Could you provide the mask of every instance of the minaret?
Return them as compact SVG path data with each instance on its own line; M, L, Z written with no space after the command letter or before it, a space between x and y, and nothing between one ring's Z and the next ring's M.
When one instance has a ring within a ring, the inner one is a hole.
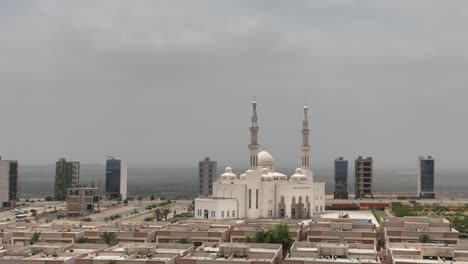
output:
M255 97L252 103L252 110L253 110L252 114L250 131L251 133L251 143L249 144L250 156L250 169L254 169L253 170L257 168L258 160L258 150L260 146L259 144L258 146L258 132L259 128L257 124L257 114L256 109L257 103L256 105Z
M302 134L301 156L301 168L304 170L309 170L309 152L310 148L309 143L309 138L308 117L307 112L309 107L305 106L304 107L304 116Z

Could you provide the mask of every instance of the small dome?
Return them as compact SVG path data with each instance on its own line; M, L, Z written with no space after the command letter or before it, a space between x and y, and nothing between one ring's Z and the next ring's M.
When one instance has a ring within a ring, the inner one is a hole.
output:
M233 179L237 178L236 173L235 175L232 171L232 168L230 167L226 167L225 172L221 175L221 179Z
M295 171L295 174L302 174L303 172L301 168L297 168Z
M291 177L292 180L304 180L306 179L306 175L303 174L303 170L301 168L297 168L295 171L295 175L294 173Z
M262 174L268 174L268 169L264 168L262 170Z
M259 166L266 165L272 165L274 164L274 160L270 153L269 153L265 151L262 151L258 153L258 164Z

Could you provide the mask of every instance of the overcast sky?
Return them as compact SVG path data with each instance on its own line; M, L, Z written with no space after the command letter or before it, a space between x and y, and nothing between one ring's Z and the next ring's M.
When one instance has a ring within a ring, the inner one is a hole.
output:
M0 155L8 159L17 159L23 164L53 164L60 156L86 163L104 163L108 154L127 155L130 165L195 165L206 155L224 164L247 167L251 102L255 95L258 103L260 145L274 156L278 167L290 167L300 164L300 134L303 104L308 104L311 135L311 164L319 167L330 166L337 155L352 159L358 155L373 156L378 166L415 166L418 155L434 155L439 166L467 166L468 146L468 1L353 1L349 0L297 1L191 1L94 1L40 1L0 0Z

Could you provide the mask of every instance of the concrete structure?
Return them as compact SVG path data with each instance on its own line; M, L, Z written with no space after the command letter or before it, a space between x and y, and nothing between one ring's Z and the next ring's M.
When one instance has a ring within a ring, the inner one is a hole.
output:
M199 195L200 197L204 197L211 196L213 193L213 184L217 179L217 162L215 161L211 161L209 157L205 157L204 161L199 161Z
M435 161L431 156L425 157L422 156L418 158L418 189L417 191L420 198L425 199L431 199L435 198L435 185L434 181L435 171Z
M420 237L425 234L429 236L432 242L446 244L458 244L459 238L459 232L453 228L448 220L441 218L415 217L391 217L381 222L383 230L383 235L387 243L392 242L419 242Z
M82 258L76 259L76 264L95 264L112 263L113 260L114 263L156 264L175 264L177 258L181 258L194 251L193 245L187 244L177 244L173 243L169 244L159 243L160 244L150 243L119 243L119 244L94 253Z
M282 248L280 244L235 243L207 243L196 249L196 251L184 257L177 260L177 264L215 264L228 263L237 264L241 263L264 264L278 264L282 263Z
M355 199L360 199L364 198L373 197L373 162L372 157L362 158L364 157L360 156L355 160Z
M110 156L106 162L106 192L108 197L112 199L119 199L119 198L123 200L127 198L127 174L128 168L127 159L122 156Z
M301 167L296 169L294 175L288 176L275 171L275 163L273 157L266 151L259 152L258 133L256 103L254 100L253 105L252 123L250 128L251 140L249 147L250 153L250 168L238 177L228 166L217 182L213 183L213 197L205 198L199 198L195 200L195 217L201 219L230 219L245 218L249 219L268 218L302 219L311 217L315 212L323 212L325 208L325 184L313 182L313 173L309 165L309 133L307 112L308 108L304 106L304 117L302 133L301 158Z
M334 164L335 182L335 186L334 199L348 199L348 161L343 159L343 157L338 157L340 158L335 159Z
M374 244L358 244L354 243L348 244L344 243L326 243L304 242L295 242L292 246L290 252L286 257L283 263L286 264L306 264L311 263L318 264L343 263L341 264L352 263L360 263L377 264L382 263Z
M312 219L307 230L307 241L310 242L344 243L376 244L379 236L379 226L370 219L342 218L321 218L317 217Z
M156 236L155 243L171 243L185 241L192 243L197 246L199 246L207 242L225 242L229 241L229 236L231 228L236 224L232 221L220 222L222 221L182 221L180 222L166 226L156 231Z
M77 187L79 184L80 167L80 163L76 161L66 161L65 158L60 158L56 163L56 167L54 189L54 196L56 200L65 200L67 195L67 188Z
M409 264L416 263L420 264L455 263L465 264L468 263L468 245L452 245L428 243L427 244L415 243L387 243L387 264Z
M97 204L99 201L98 188L90 187L77 187L73 188L68 188L67 203L67 215L81 216L90 214L97 211Z
M16 204L16 201L18 197L18 162L11 160L2 160L0 156L0 208L14 208Z
M43 244L39 243L31 246L17 247L0 254L0 264L74 264L78 258L81 258L104 249L108 245L98 244L62 244L58 243L54 244Z

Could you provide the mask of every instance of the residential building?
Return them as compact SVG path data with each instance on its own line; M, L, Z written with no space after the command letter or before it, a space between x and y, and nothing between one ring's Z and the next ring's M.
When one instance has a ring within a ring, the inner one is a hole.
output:
M16 200L18 199L18 162L11 160L2 160L0 156L0 208L14 208L16 204Z
M207 243L201 246L191 253L177 260L177 264L210 264L231 263L271 264L278 264L282 263L282 248L281 244L241 243L215 243Z
M127 175L128 167L126 158L122 156L110 156L106 162L106 190L107 196L111 199L121 199L123 200L127 198Z
M172 243L168 244L162 243L157 244L153 243L120 243L116 245L83 257L76 260L76 264L95 264L112 263L159 264L176 264L176 259L183 257L194 251L193 245L189 244L182 244Z
M344 157L340 157L336 159L335 158L334 164L335 182L335 186L334 199L348 199L348 161L343 158Z
M378 223L374 223L372 219L346 218L324 218L314 217L310 223L309 228L307 231L307 241L310 242L344 243L375 244L378 239L379 231Z
M422 156L418 158L418 194L420 198L427 199L431 199L435 198L435 183L434 179L435 173L435 161L431 156L425 157Z
M213 184L217 179L217 162L215 161L211 161L209 157L205 157L204 161L199 161L199 195L200 197L204 197L211 196L213 193Z
M360 156L355 160L355 199L369 198L373 198L373 161L372 157L362 158L364 157Z
M323 212L325 208L325 182L314 182L312 169L310 167L308 113L308 107L304 106L304 115L301 132L302 142L300 149L301 156L300 165L292 175L288 176L275 170L275 162L271 154L266 151L260 151L260 146L258 140L257 105L255 100L252 104L252 114L250 132L250 142L249 146L250 167L246 172L238 176L233 171L231 167L227 167L219 180L213 183L213 196L195 199L195 217L199 219L245 219L272 218L295 219L308 219L315 213Z
M290 251L283 262L285 264L324 264L337 263L342 264L355 263L378 264L382 263L378 253L374 244L343 243L328 243L306 242L295 242L292 246Z
M419 242L422 235L428 235L433 243L450 244L458 244L459 240L459 232L453 228L450 222L446 219L440 218L418 217L390 217L381 222L384 238L387 243L396 242L408 242L415 243Z
M98 188L92 187L76 187L74 188L68 188L67 203L67 214L70 215L80 216L87 215L93 213L97 210L97 204L99 201Z
M67 195L67 189L70 188L79 186L80 167L80 163L76 161L66 161L65 158L60 158L56 163L56 167L54 189L54 196L56 200L65 200Z
M33 245L18 247L7 247L10 249L1 254L0 255L0 263L11 264L74 264L78 258L82 258L88 255L103 250L109 246L102 244L81 244L79 243L73 244L53 243L55 244L43 243L39 243Z
M413 263L424 264L438 264L451 263L455 264L457 263L464 264L468 263L468 245L452 245L432 243L387 243L387 264L409 264Z
M305 233L307 230L308 224L301 220L273 219L262 219L250 220L250 219L245 221L245 223L239 223L231 229L230 234L230 242L247 242L247 237L254 237L258 231L273 228L280 224L284 224L287 225L292 239L295 241L301 241L305 237Z

